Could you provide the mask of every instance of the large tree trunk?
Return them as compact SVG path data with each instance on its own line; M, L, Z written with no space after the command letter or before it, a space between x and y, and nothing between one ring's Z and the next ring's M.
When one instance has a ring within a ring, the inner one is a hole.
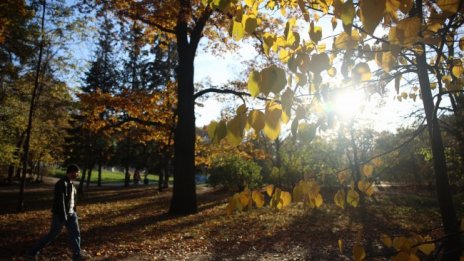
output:
M194 95L194 64L195 54L205 26L213 11L208 6L196 21L194 28L189 29L188 25L190 21L193 10L189 0L179 0L180 7L175 30L177 42L178 58L179 63L176 74L178 84L177 95L178 99L177 118L177 123L174 135L174 177L173 194L170 207L170 213L176 215L188 215L197 211L196 189L194 172L195 168L194 164L195 136Z
M189 44L187 20L190 15L190 11L189 1L184 1L180 0L181 6L176 28L176 34L179 59L179 64L176 73L178 83L177 98L178 96L177 123L174 136L174 147L175 151L174 162L174 178L173 193L169 213L175 215L187 215L197 212L196 186L194 176L195 121L194 110L194 60L196 47L192 48L192 41L196 41L190 37L190 42Z
M178 85L178 111L177 109L178 120L174 138L175 142L174 173L174 178L173 195L170 207L170 213L177 215L185 215L197 212L197 206L194 173L194 159L195 137L194 97L193 99L194 89L193 83L194 67L193 62L194 55L188 47L184 47L180 43L178 48L179 54L179 65L177 73Z
M443 223L445 232L448 236L444 243L443 260L459 260L460 250L460 243L459 226L450 188L443 143L440 131L439 123L435 112L435 108L431 91L427 67L426 52L420 54L416 54L417 65L418 69L418 74L423 104L425 110L430 141L432 149L434 171L436 182L436 190ZM416 4L421 3L421 1L417 1ZM424 51L426 46L422 45Z

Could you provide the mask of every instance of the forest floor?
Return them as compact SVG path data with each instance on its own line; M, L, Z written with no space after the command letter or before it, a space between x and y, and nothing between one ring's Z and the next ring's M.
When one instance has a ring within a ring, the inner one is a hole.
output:
M225 209L230 195L207 187L197 187L199 213L182 217L175 217L167 214L171 192L158 193L154 186L116 187L91 187L79 198L78 209L83 248L91 260L352 260L353 245L361 233L361 243L366 249L368 260L384 260L393 251L384 247L379 238L382 233L392 236L410 236L415 232L435 238L442 236L439 212L434 195L429 191L406 187L382 188L368 201L362 219L357 210L341 209L333 203L334 192L329 189L323 190L324 204L320 209L306 210L301 206L294 205L278 211L266 207L227 216ZM52 184L35 184L27 187L25 196L26 212L16 213L18 189L0 186L0 260L24 260L23 253L48 231L51 218ZM42 251L39 260L69 260L71 255L67 243L67 233L65 229L56 240ZM464 212L464 196L462 192L454 199L461 218Z

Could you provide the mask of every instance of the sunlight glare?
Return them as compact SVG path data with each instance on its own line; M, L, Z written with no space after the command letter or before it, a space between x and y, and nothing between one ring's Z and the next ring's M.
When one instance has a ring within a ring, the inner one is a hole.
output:
M362 109L366 102L366 98L363 90L357 90L349 88L340 91L336 94L333 105L334 110L337 114L343 120L351 120L356 117L356 115L361 113Z

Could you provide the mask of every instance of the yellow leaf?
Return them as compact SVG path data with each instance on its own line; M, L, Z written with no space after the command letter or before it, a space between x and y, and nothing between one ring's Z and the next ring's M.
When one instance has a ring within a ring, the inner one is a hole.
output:
M353 257L355 261L362 261L365 257L365 251L363 247L359 245L354 245L353 250Z
M447 17L449 17L457 13L461 0L438 0L437 3L437 4L443 12L443 14Z
M292 197L290 193L286 191L282 191L280 194L280 196L282 203L282 207L286 207L286 206L290 205L290 204L292 201Z
M219 143L220 141L221 140L226 137L227 133L226 121L222 120L218 123L216 123L212 122L208 128L208 133L213 135L209 137L211 137L213 143ZM210 127L211 129L211 130L209 129Z
M335 39L334 44L334 48L337 49L349 50L353 50L357 44L360 40L360 38L359 33L355 30L353 30L350 35L345 32L340 33Z
M459 79L464 72L463 64L462 64L461 60L457 59L456 58L453 62L452 74Z
M248 83L248 89L252 97L256 97L259 93L260 92L260 88L259 86L261 81L261 77L260 73L256 71L252 71L249 76Z
M317 208L320 208L318 207L322 206L323 202L323 198L321 194L319 193L314 199L314 203Z
M382 69L386 72L390 72L393 67L396 63L396 59L393 55L392 52L383 52L385 53L381 53L381 65Z
M331 77L335 77L337 73L336 69L335 67L331 67L331 68L328 69L330 70L327 70L328 75Z
M293 99L294 95L293 91L289 88L287 88L283 93L281 97L281 102L283 111L287 111L291 110L291 108L293 104Z
M280 121L282 113L282 105L275 102L269 102L266 104L265 115L265 126L263 130L264 133L269 139L274 140L279 136L281 126Z
M240 22L235 21L235 18L233 21L232 34L232 36L235 41L240 41L244 36L245 31L244 31L242 23Z
M369 164L365 164L362 168L363 175L365 175L367 177L371 177L373 172L374 168L373 166Z
M244 191L239 194L240 195L239 200L239 201L242 206L242 207L246 207L249 203L250 198L249 197L249 193Z
M392 242L391 238L387 235L385 234L381 234L380 239L383 243L385 246L389 248L392 247Z
M272 65L268 67L263 69L260 74L261 74L261 82L260 86L261 90L262 93L267 96L269 92L273 92L276 94L278 94L283 90L287 83L285 71L275 65Z
M391 40L389 35L389 39L394 43L398 43L403 46L408 47L412 46L419 38L419 36L421 29L421 21L419 17L408 17L398 22L397 26L395 30L391 31Z
M401 236L402 237L395 237L393 240L392 246L396 249L399 250L405 250L409 251L411 247L410 244L409 240L405 237Z
M310 25L310 29L309 34L312 41L317 44L321 39L322 37L322 28L319 26L314 26L314 22L311 22Z
M328 56L326 53L322 53L320 54L316 54L312 55L309 67L309 70L316 74L318 74L324 70L326 70L330 68L330 61Z
M257 133L263 129L265 125L265 118L264 113L258 110L253 110L249 113L248 122L255 131Z
M264 196L261 192L257 191L253 191L252 193L252 197L253 201L258 209L263 207L265 202L264 200Z
M267 186L266 185L265 189L268 196L271 197L273 194L274 190L274 186L272 184Z
M340 238L338 241L338 245L340 253L343 253L343 242Z
M243 15L242 22L243 26L245 30L248 34L252 34L255 30L257 26L257 20L255 16L254 15L250 16L246 15Z
M263 36L263 48L266 55L269 56L269 51L270 53L271 47L272 49L275 45L276 38L275 35L269 33L265 33Z
M352 206L355 207L357 207L359 204L359 199L360 199L359 195L354 189L350 189L348 192L347 197L347 203Z
M211 121L207 128L207 132L210 139L211 140L213 140L215 135L216 129L218 124L219 123L215 121Z
M235 117L227 123L227 133L226 138L229 143L233 146L237 146L242 142L243 136L244 125L242 122L239 117Z
M425 244L422 244L418 246L419 250L423 252L424 254L429 255L435 250L435 244L433 243L429 243ZM426 241L430 241L431 240L430 236L429 236L425 238Z
M345 206L345 194L344 190L340 189L341 190L338 190L334 197L334 200L335 204L343 209Z
M353 68L352 73L353 81L356 82L369 81L371 78L371 72L369 67L367 63L361 62L363 63L359 63Z
M338 174L338 179L340 184L342 184L347 181L348 177L348 172L345 170L339 173Z
M356 11L354 7L353 2L352 0L349 0L344 3L343 3L341 11L340 18L342 21L344 28L345 32L349 33L351 32L351 28L354 17L355 17Z
M390 260L395 261L410 261L410 256L411 256L409 252L403 251L401 251Z
M364 28L368 34L373 34L376 28L382 19L384 15L386 0L378 0L374 1L370 0L359 0L360 13L360 17L363 24Z
M413 6L413 0L401 0L401 3L399 7L400 11L404 14L408 14Z
M254 1L255 0L245 0L245 4L249 7L253 7Z

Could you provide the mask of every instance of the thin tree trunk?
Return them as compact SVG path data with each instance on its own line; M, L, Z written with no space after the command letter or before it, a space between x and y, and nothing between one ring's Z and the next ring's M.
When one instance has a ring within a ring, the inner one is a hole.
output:
M129 187L130 183L130 179L129 166L126 166L125 169L125 180L124 185L125 187Z
M37 65L36 69L34 86L33 90L30 104L29 109L28 122L26 130L26 136L24 145L23 156L23 171L22 173L20 190L18 200L18 211L24 211L24 193L26 177L27 165L29 151L30 145L30 139L32 128L32 122L34 114L35 105L39 90L39 82L40 70L42 62L42 57L44 46L44 29L46 5L46 0L43 0L43 10L41 20L41 38L39 48L39 52Z
M166 163L163 163L163 166L159 169L158 182L158 191L161 192L163 191L164 178L165 174L164 175L165 169L164 164Z
M98 167L98 177L97 186L100 187L101 187L102 183L101 184L102 178L102 164L103 163L99 162Z
M22 132L18 141L15 149L14 156L19 157L21 149L22 145L23 147L23 142L25 134L25 132ZM15 171L15 167L14 165L10 165L8 169L8 180L7 178L8 184L11 184ZM20 169L20 165L16 168Z
M84 184L87 171L88 170L84 168L82 171L82 173L79 184L78 188L78 192L79 194L83 194L84 192L83 188L83 184Z
M445 232L448 237L444 244L444 251L443 260L459 260L460 250L460 243L459 226L449 184L449 179L447 171L445 153L438 120L436 116L433 99L430 86L429 76L428 76L426 52L416 53L419 80L423 104L426 116L430 142L432 147L433 163L436 182L436 190ZM416 6L422 6L422 1L416 1ZM423 51L426 47L422 44Z
M86 183L86 188L89 188L91 179L92 172L93 166L91 166L88 171Z

